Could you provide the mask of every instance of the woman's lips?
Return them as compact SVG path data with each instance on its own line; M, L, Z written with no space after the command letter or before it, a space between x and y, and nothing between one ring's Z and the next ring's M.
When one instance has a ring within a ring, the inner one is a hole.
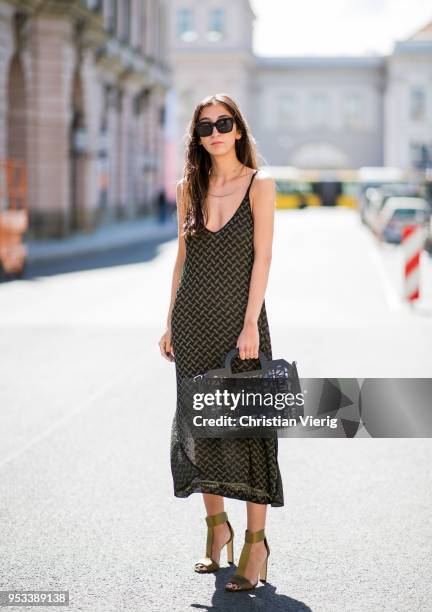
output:
M213 145L218 144L222 144L222 141L218 141L210 143Z

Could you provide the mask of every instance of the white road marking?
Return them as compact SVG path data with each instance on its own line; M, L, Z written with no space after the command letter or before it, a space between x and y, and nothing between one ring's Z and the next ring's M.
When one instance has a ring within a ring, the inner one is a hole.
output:
M0 470L12 461L22 455L42 440L49 437L55 431L61 427L75 416L89 407L93 403L101 397L110 389L114 387L125 379L137 368L142 366L141 360L133 365L129 365L122 369L117 375L113 377L104 385L89 395L85 401L77 405L77 407L56 421L39 434L31 439L15 451L4 458L0 463Z
M375 267L381 279L383 292L388 306L392 311L401 311L406 305L398 294L389 278L385 268L382 255L376 243L372 238L369 242L371 246L369 250L370 255L375 265Z

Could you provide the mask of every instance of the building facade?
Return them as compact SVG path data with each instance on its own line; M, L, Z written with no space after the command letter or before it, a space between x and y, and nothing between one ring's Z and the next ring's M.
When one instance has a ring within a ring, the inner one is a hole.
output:
M100 224L122 218L132 218L152 212L156 195L164 183L164 135L165 97L170 85L171 74L167 61L167 0L0 0L0 160L23 161L27 169L31 237L61 237L76 231L90 231Z
M408 39L396 42L392 55L386 59L385 99L385 125L384 156L387 164L407 168L413 167L422 168L427 167L432 170L432 21Z
M196 103L210 93L227 92L238 101L254 134L263 163L271 165L289 165L305 168L357 168L363 166L391 165L405 168L418 167L429 158L432 165L432 25L427 26L406 41L397 42L390 56L337 57L261 57L254 54L252 48L253 27L255 17L248 0L207 2L196 0L173 0L169 29L170 55L175 86L175 105L170 111L175 117L176 176L181 173L184 154L184 135Z

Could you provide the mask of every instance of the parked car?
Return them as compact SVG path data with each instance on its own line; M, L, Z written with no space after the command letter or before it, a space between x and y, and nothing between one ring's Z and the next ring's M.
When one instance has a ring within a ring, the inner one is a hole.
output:
M377 233L379 237L387 242L398 244L402 241L403 232L403 228L408 225L417 224L422 226L427 234L431 216L431 206L425 199L417 197L407 197L393 196L386 199L378 216L377 221Z
M362 167L358 169L359 201L358 207L362 223L368 225L367 216L372 211L368 211L369 201L369 196L373 189L387 188L392 189L398 189L399 185L404 185L416 182L417 178L414 174L409 171L400 168L388 166L377 166L373 167Z
M379 230L379 220L380 214L387 200L393 197L421 197L421 186L408 183L395 183L391 184L384 184L378 187L369 187L365 193L366 205L363 212L364 217L364 221L376 234Z
M432 217L431 215L427 228L427 232L425 244L425 250L430 254L428 255L432 256Z

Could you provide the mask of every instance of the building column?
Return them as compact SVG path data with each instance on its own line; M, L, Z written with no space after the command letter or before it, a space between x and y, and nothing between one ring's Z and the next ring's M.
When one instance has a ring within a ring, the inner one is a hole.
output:
M117 216L117 208L119 204L120 197L119 190L119 145L121 96L121 92L112 85L105 88L105 102L107 125L107 164L109 180L108 179L107 211L105 216L106 222L111 222L115 220Z
M44 14L32 18L29 45L31 61L31 81L29 85L29 120L28 141L30 224L35 236L58 237L67 235L69 231L71 186L70 154L71 93L75 60L72 40L73 24L71 20Z
M132 125L132 108L133 98L131 92L125 88L123 91L122 100L120 122L120 157L119 161L120 187L120 198L118 212L119 218L131 218L132 196L133 191L132 187L134 178L134 165L135 161L132 157L132 137L131 133Z
M14 51L14 44L12 32L12 25L13 7L7 4L0 3L0 47L1 51L0 56L0 160L5 160L8 155L8 111L9 113L8 104L9 78L10 64Z
M81 215L80 230L90 231L96 228L101 219L101 209L100 205L101 187L100 181L101 177L99 158L101 142L101 130L103 123L103 90L97 79L97 74L92 51L87 49L82 54L81 60L78 69L82 86L82 108L84 117L85 133L84 151L81 156L81 179L82 183L79 204Z

